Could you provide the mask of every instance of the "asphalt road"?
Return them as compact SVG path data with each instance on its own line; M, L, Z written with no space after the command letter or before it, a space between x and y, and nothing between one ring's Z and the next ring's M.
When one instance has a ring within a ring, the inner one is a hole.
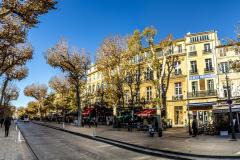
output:
M40 160L99 160L164 160L167 158L162 158L146 155L131 151L116 147L111 145L74 135L64 132L42 126L31 123L32 122L26 123L20 122L19 125L27 140L34 152Z

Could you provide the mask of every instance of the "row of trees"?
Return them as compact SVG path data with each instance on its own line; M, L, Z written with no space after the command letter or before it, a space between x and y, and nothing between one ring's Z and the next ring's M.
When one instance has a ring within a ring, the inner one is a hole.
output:
M48 84L52 91L51 93L48 93L48 89L47 85L41 84L32 84L25 87L24 92L25 95L31 97L35 99L35 101L30 101L27 106L24 113L28 114L31 118L38 116L41 120L44 116L45 118L49 113L53 112L58 114L59 115L63 115L68 112L75 109L76 107L74 98L73 94L73 90L71 86L65 77L60 76L56 76L51 79Z
M159 128L159 135L161 135L161 123L162 113L165 118L167 116L166 107L167 100L166 100L171 76L176 64L180 59L178 55L174 53L173 49L175 45L172 35L168 35L165 39L161 41L156 45L154 44L157 31L154 27L146 27L143 31L135 30L132 35L123 37L118 35L106 38L97 51L96 66L98 71L102 74L103 82L97 90L97 96L100 97L101 101L105 101L109 106L113 107L114 115L117 116L117 108L120 106L125 107L125 97L126 89L130 91L130 107L140 106L140 87L143 82L143 75L152 77L148 79L153 85L156 93L154 99L157 109ZM26 87L24 91L25 95L35 98L38 101L29 103L27 111L33 113L37 114L42 117L51 110L59 112L63 115L71 110L77 110L78 114L78 123L80 126L82 120L81 113L83 107L82 105L88 95L86 91L87 71L90 65L90 59L84 50L79 50L75 48L70 48L68 44L65 40L61 40L53 47L48 49L45 55L46 62L54 68L60 69L63 73L63 77L55 77L48 83L54 92L47 95L47 87L44 85L33 84ZM33 112L33 106L37 107ZM233 44L237 43L235 40Z
M24 90L24 95L32 97L37 101L33 102L29 102L26 112L33 115L33 116L38 114L41 120L47 113L52 111L57 113L63 116L68 112L77 109L78 117L78 125L82 124L81 123L81 110L82 108L81 103L82 99L81 99L84 87L85 87L87 77L87 70L90 64L90 58L85 54L84 50L79 50L75 48L70 48L65 40L61 40L53 47L48 49L45 55L46 62L54 68L58 68L63 72L63 76L57 76L53 78L49 81L49 85L53 92L49 94L47 92L48 89L46 85L42 84L33 84L26 86ZM36 112L31 112L33 103L37 104L35 110Z
M33 49L31 45L27 40L27 36L30 29L34 27L39 23L38 18L42 15L48 13L49 10L55 9L56 1L52 0L41 0L37 1L27 0L23 1L19 0L2 0L0 3L0 59L0 77L2 81L1 87L0 102L1 109L0 114L1 117L7 114L8 107L11 106L10 102L17 99L19 94L19 89L12 83L16 80L22 80L27 76L28 72L26 65L27 62L32 59Z
M150 79L155 86L156 92L157 94L155 99L158 105L159 110L166 107L166 96L169 84L170 75L174 67L174 64L178 59L177 55L171 54L171 50L174 43L171 35L161 42L158 46L161 50L157 52L154 42L156 31L153 27L146 27L143 32L136 30L132 35L127 37L115 36L106 38L100 47L97 52L96 66L104 78L104 85L98 88L98 93L102 100L105 99L109 106L113 106L114 110L114 115L116 115L118 106L125 106L124 98L126 87L130 90L130 103L132 107L140 104L140 86L142 82L142 69L147 66L148 66L153 74L154 79ZM87 70L89 69L90 61L89 56L85 54L84 50L71 49L65 40L61 40L53 47L48 49L45 55L47 63L54 68L58 68L65 74L63 79L56 77L50 81L49 86L59 95L61 95L60 99L60 103L64 108L68 106L66 98L70 90L74 93L75 100L78 113L78 118L79 126L81 123L81 105L84 100L84 96L86 96L86 90ZM46 86L33 84L26 87L24 91L25 95L33 97L38 101L38 112L41 118L42 116L43 101L47 98L47 90ZM148 60L143 62L139 59L135 62L136 57L143 57L148 51ZM159 59L159 52L161 55L161 59ZM146 44L142 41L146 40Z
M116 36L105 39L97 53L97 59L96 64L97 68L102 74L104 78L104 83L107 85L106 90L107 96L112 98L108 99L108 100L114 110L114 115L116 115L116 111L118 106L125 106L125 101L124 97L126 88L130 91L130 103L131 107L140 105L140 86L142 83L142 75L144 72L145 76L150 76L148 79L154 86L156 93L155 101L157 105L158 113L158 117L159 127L161 130L161 113L164 113L164 117L167 113L163 111L166 110L166 97L169 86L170 78L172 72L175 66L175 63L179 60L178 55L174 54L173 53L174 42L171 34L166 39L162 40L158 45L154 45L155 37L157 33L156 29L152 27L146 27L142 32L135 30L133 34L128 37L124 37ZM143 62L143 56L145 59Z

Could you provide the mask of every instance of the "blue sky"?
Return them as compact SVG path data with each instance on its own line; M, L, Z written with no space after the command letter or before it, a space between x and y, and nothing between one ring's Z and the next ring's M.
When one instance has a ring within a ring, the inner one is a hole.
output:
M21 91L19 99L12 103L18 107L26 105L32 99L24 96L23 91L26 85L34 83L43 83L48 84L49 79L60 72L50 67L46 62L43 56L47 48L54 46L59 39L63 37L68 40L69 44L80 48L84 48L91 56L94 59L95 52L105 37L117 34L124 35L132 33L134 29L142 29L147 26L154 26L158 31L157 40L164 38L167 34L172 33L175 38L181 38L188 32L198 32L210 30L217 30L220 38L230 37L234 37L234 27L240 20L240 0L151 0L58 0L57 9L40 18L40 23L37 27L30 30L28 39L32 44L35 50L33 60L28 63L29 75L26 79L16 83Z

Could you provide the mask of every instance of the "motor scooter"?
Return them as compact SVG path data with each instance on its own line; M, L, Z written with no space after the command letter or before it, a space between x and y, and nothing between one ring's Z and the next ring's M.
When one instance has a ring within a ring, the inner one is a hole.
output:
M148 130L150 138L151 137L153 137L155 133L155 132L154 128L150 125Z

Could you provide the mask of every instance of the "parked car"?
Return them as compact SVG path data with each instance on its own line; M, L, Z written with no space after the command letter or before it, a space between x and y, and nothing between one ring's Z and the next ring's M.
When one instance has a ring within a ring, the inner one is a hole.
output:
M29 116L28 115L24 115L23 121L25 122L29 122Z

